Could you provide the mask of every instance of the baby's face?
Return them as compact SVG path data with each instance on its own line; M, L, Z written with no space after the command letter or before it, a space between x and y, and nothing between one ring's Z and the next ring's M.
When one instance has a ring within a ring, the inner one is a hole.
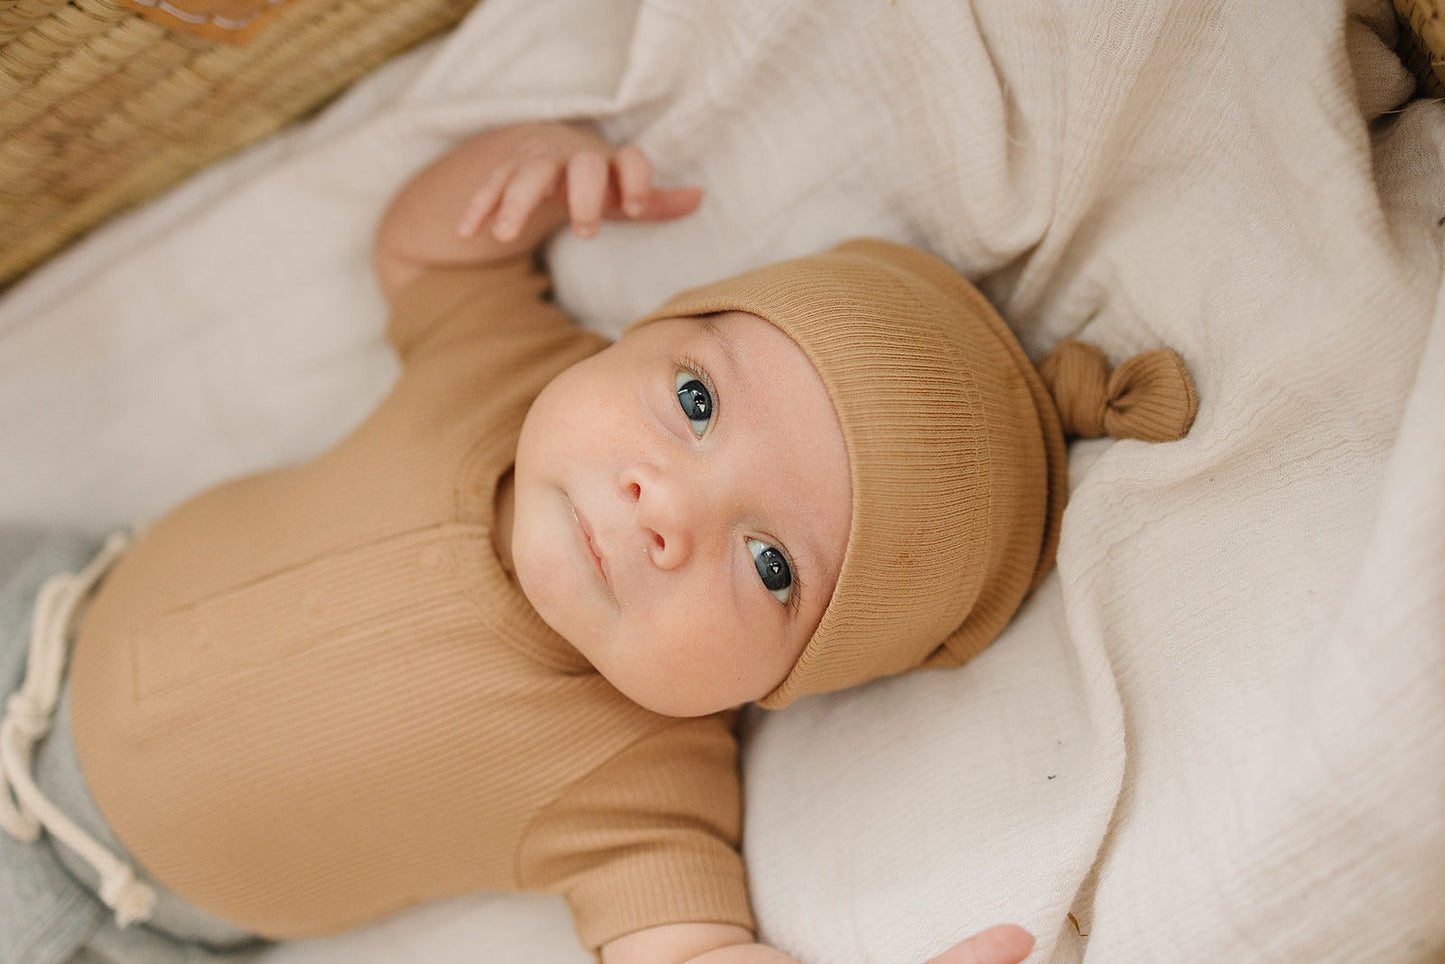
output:
M522 429L516 460L511 554L518 582L538 613L628 698L656 712L687 717L729 708L766 695L786 676L827 608L842 562L852 512L849 467L841 429L823 384L801 349L784 333L755 315L735 313L660 321L635 329L609 348L561 373L535 400Z

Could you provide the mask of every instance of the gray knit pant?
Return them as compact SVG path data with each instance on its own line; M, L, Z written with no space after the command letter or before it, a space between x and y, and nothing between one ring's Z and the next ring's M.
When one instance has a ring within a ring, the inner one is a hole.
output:
M0 964L242 964L255 958L262 946L248 934L214 918L160 888L156 914L150 924L117 928L109 910L88 889L96 881L90 867L44 835L37 843L22 843L0 830ZM0 699L19 688L24 677L33 602L45 578L58 571L77 571L93 557L102 540L76 534L0 527ZM118 856L133 862L100 818L82 780L70 732L67 694L62 695L51 733L37 746L33 772L38 786L54 804Z

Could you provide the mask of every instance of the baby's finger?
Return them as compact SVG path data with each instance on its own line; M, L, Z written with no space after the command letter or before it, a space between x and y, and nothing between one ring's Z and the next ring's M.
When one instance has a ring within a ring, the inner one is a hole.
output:
M629 144L619 149L612 160L617 176L623 211L630 217L640 217L646 209L652 188L653 173L651 163L639 147Z
M493 221L492 234L498 241L507 242L517 238L526 222L539 203L555 191L559 172L559 162L550 158L532 158L523 163L508 183Z
M474 236L481 225L492 212L502 195L503 190L514 172L514 165L506 164L494 169L470 198L455 229L460 237L467 238Z
M700 187L688 186L679 188L653 190L644 211L637 216L637 220L654 221L670 220L683 217L695 211L702 200L703 192Z
M602 153L587 151L573 156L568 162L566 172L567 205L574 233L583 238L589 238L597 233L607 195L609 174L607 158Z

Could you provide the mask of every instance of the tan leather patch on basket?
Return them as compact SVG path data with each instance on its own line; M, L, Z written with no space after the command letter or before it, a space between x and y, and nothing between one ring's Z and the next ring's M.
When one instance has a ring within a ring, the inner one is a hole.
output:
M259 30L288 0L122 0L123 4L140 12L147 18L170 29L206 39L239 44L246 44Z

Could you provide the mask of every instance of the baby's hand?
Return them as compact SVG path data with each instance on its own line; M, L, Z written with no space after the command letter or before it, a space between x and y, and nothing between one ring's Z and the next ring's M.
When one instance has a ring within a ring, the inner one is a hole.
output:
M1034 945L1034 937L1028 932L1014 923L995 926L965 939L925 964L1019 964L1030 954Z
M697 208L703 192L697 187L661 189L654 187L651 162L635 144L614 148L598 136L582 128L563 124L538 124L517 145L510 160L494 167L480 187L471 195L456 229L461 238L473 238L490 216L492 237L501 242L515 241L541 204L565 191L565 215L577 237L588 238L596 235L601 219L650 221L667 220L687 215Z

